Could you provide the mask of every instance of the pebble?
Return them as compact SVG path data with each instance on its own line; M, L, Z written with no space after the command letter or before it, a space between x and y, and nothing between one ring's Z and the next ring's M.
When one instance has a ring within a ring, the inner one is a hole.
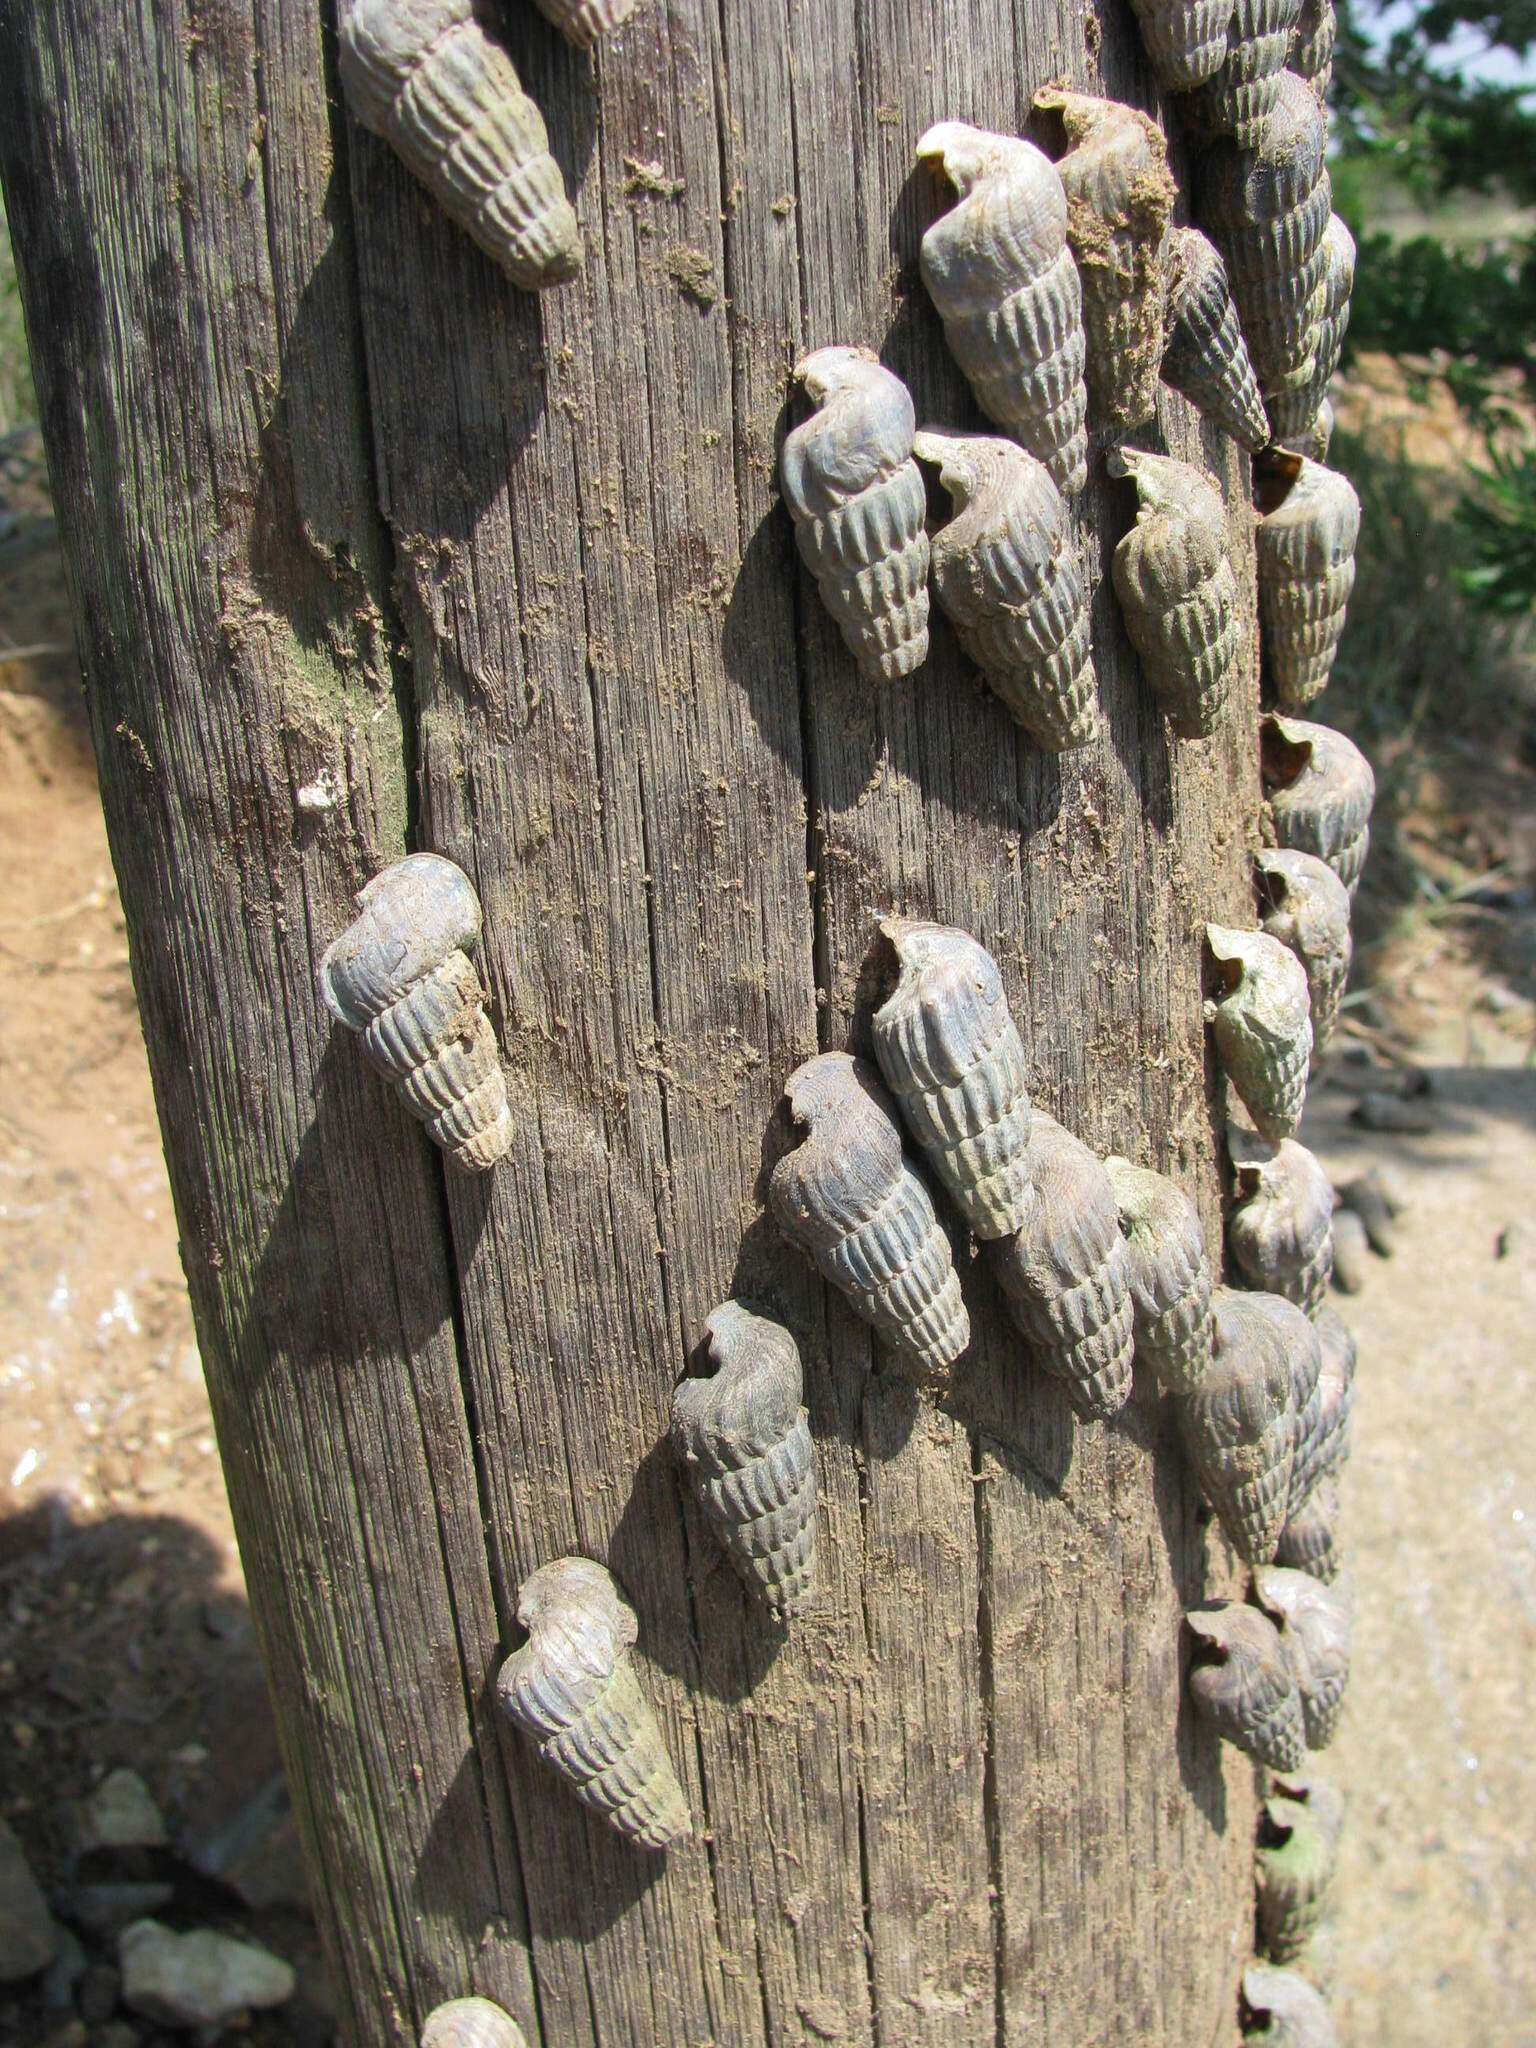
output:
M1373 1250L1384 1258L1394 1256L1397 1248L1396 1232L1393 1223L1393 1209L1378 1173L1373 1170L1348 1182L1338 1190L1339 1203L1359 1217Z
M46 2010L58 2012L72 2011L75 2003L75 1988L88 1968L85 1952L72 1930L60 1923L55 1923L56 1953L41 1986L42 2001Z
M77 1997L78 2011L87 2022L95 2023L109 2019L118 2007L121 1987L119 1972L109 1963L92 1964L82 1977Z
M54 1959L57 1948L57 1935L47 1903L13 1831L0 1820L0 1982L18 1982L43 1971Z
M196 1870L229 1886L247 1906L258 1912L278 1907L301 1911L309 1910L308 1890L290 1796L280 1772L272 1777L229 1819L212 1832L194 1839L187 1847L188 1860Z
M1351 1120L1362 1128L1404 1135L1428 1135L1436 1129L1436 1122L1433 1116L1415 1100L1398 1095L1377 1091L1369 1091L1360 1097L1351 1114Z
M153 1920L140 1920L124 1930L117 1945L123 1976L123 2002L131 2011L170 2027L214 2033L249 2011L284 2005L293 1995L296 1979L290 1965L263 1949L204 1929L180 1934Z
M95 1850L152 1849L167 1847L169 1838L163 1817L140 1776L129 1769L118 1769L111 1772L81 1804L77 1822L77 1844L82 1855Z
M85 1932L107 1942L115 1939L124 1928L171 1903L175 1888L167 1882L146 1880L79 1884L59 1896L59 1911Z

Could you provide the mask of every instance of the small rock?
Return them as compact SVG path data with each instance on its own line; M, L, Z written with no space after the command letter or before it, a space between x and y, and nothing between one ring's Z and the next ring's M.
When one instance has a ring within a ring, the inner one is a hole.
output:
M1434 1117L1416 1102L1399 1095L1370 1090L1361 1096L1351 1114L1351 1120L1362 1128L1404 1135L1424 1135L1433 1132L1436 1126Z
M77 1824L77 1843L82 1854L104 1849L158 1849L168 1845L168 1834L162 1816L142 1779L130 1769L113 1770L80 1806Z
M57 1936L46 1900L33 1875L17 1836L0 1820L0 1982L19 1982L47 1968L57 1953Z
M123 1976L123 2001L132 2012L175 2028L217 2030L248 2011L284 2005L293 1995L296 1977L290 1965L263 1949L204 1929L180 1934L152 1920L140 1920L124 1930L117 1945Z
M73 2010L75 2001L75 1988L87 1970L86 1955L78 1939L68 1927L60 1923L55 1923L56 1954L40 1987L43 2004L46 2010L57 2012Z
M109 2019L116 2010L120 2000L121 1983L119 1972L109 1963L99 1963L91 1966L85 1973L80 1985L77 2000L79 2012L87 2022L95 2023Z
M1339 1208L1333 1216L1333 1283L1342 1292L1352 1294L1360 1292L1365 1283L1369 1264L1369 1244L1365 1226L1358 1213L1351 1209Z
M72 1887L58 1897L59 1910L81 1930L103 1941L113 1941L126 1927L169 1904L175 1893L172 1885L159 1881L83 1883Z
M1374 1169L1365 1175L1356 1177L1339 1189L1337 1198L1344 1208L1355 1213L1361 1220L1372 1249L1383 1257L1392 1257L1398 1249L1392 1209L1378 1174Z

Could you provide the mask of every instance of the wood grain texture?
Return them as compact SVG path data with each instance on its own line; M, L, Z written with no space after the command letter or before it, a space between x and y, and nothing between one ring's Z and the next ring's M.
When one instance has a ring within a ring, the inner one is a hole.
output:
M1213 1242L1221 1211L1199 998L1203 922L1251 920L1244 861L1258 805L1246 462L1165 393L1165 445L1222 476L1249 614L1249 664L1215 738L1175 748L1122 636L1106 567L1134 500L1095 460L1076 517L1099 582L1093 619L1107 740L1057 764L1029 746L937 620L931 662L895 687L861 682L796 558L773 478L794 359L812 345L869 344L911 383L921 419L982 425L917 279L917 244L938 197L910 168L916 137L941 116L1017 129L1036 88L1057 76L1155 108L1124 10L1101 22L1055 0L655 0L585 59L524 5L487 11L547 118L589 245L581 278L536 302L501 278L336 100L331 32L308 0L0 0L0 148L72 574L108 816L222 1447L347 2027L357 2043L406 2043L434 2003L476 1989L506 2006L541 2048L955 2048L1230 2043L1251 1915L1252 1784L1183 1706L1181 1607L1227 1577L1153 1387L1112 1425L1083 1428L1028 1358L956 1231L978 1337L946 1413L928 1406L760 1215L782 1078L816 1047L863 1043L873 913L893 909L965 925L998 956L1031 1054L1036 1098L1088 1141L1172 1171L1197 1194ZM320 1010L312 969L367 873L411 843L449 854L476 880L517 1142L488 1183L457 1181ZM636 1854L580 1810L495 1719L490 1687L525 1574L572 1548L609 1562L641 1618L638 1666L696 1815L696 1838L665 1858ZM665 1442L670 1392L714 1304L736 1292L783 1316L801 1343L824 1502L822 1595L787 1637L767 1627L696 1515ZM328 766L345 794L317 827L299 819L292 792Z

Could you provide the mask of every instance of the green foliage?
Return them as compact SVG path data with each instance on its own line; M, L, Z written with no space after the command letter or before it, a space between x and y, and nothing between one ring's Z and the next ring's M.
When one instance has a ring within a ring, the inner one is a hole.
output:
M1527 241L1508 250L1463 251L1427 234L1401 240L1366 228L1357 215L1350 223L1360 246L1346 349L1426 357L1441 351L1458 360L1451 367L1451 382L1470 409L1484 411L1494 398L1494 372L1516 370L1536 394L1536 246Z
M1456 519L1468 557L1457 569L1457 580L1465 596L1480 610L1509 619L1526 619L1536 607L1536 451L1529 446L1495 452L1493 471L1462 497Z

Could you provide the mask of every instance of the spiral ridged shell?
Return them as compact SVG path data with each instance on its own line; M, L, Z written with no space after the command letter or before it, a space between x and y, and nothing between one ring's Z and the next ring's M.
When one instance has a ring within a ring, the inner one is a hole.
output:
M574 47L590 49L605 35L621 26L635 11L640 0L536 0L539 9Z
M588 1559L571 1555L539 1568L520 1587L517 1619L529 1632L529 1641L506 1659L496 1680L499 1704L551 1769L564 1778L579 1798L625 1836L646 1847L660 1848L692 1831L686 1799L665 1750L657 1721L639 1686L630 1655L638 1633L637 1619L607 1569Z
M1355 578L1355 550L1360 524L1360 503L1344 475L1302 457L1298 475L1279 504L1259 519L1256 534L1258 593L1266 662L1282 710L1303 711L1327 686Z
M1268 420L1222 258L1212 242L1194 227L1177 227L1170 233L1169 250L1168 332L1161 370L1163 380L1190 400L1203 415L1253 453L1265 447L1271 438Z
M1315 1826L1326 1840L1336 1849L1341 1839L1347 1814L1347 1804L1343 1793L1332 1780L1320 1774L1309 1759L1306 1768L1273 1774L1270 1785L1271 1796L1279 1797L1306 1810Z
M1339 1474L1347 1460L1350 1448L1350 1420L1353 1403L1357 1353L1354 1337L1336 1310L1326 1305L1316 1314L1315 1325L1321 1350L1319 1393L1320 1426L1316 1446L1309 1457L1316 1470L1304 1469L1297 1479L1299 1498L1306 1499L1325 1478Z
M1132 0L1146 51L1159 85L1168 92L1188 92L1212 76L1225 62L1233 8L1232 0Z
M419 2048L526 2048L526 2037L516 2022L499 2006L483 1998L471 1997L451 2001L436 2008L425 2023Z
M549 153L545 124L504 49L484 34L469 0L349 0L340 24L340 73L354 118L385 139L453 221L520 287L535 291L574 276L583 256L581 233L558 166Z
M706 1321L713 1377L684 1379L673 1392L672 1432L699 1502L743 1582L776 1614L793 1617L808 1608L816 1591L818 1481L798 1350L789 1330L733 1300L715 1309Z
M1321 1344L1312 1321L1296 1304L1272 1292L1256 1291L1248 1296L1258 1314L1270 1323L1284 1348L1290 1385L1288 1403L1292 1450L1286 1500L1287 1517L1294 1516L1304 1505L1308 1494L1317 1483L1318 1455L1323 1431Z
M1260 1132L1276 1140L1289 1135L1301 1118L1312 1048L1309 990L1301 964L1279 941L1262 932L1245 932L1207 924L1207 943L1219 973L1221 994L1206 1006L1221 1064Z
M1267 849L1255 856L1262 928L1296 955L1307 977L1313 1038L1313 1070L1334 1032L1352 960L1351 907L1349 893L1333 869L1315 855L1287 849Z
M1302 1953L1325 1915L1337 1861L1337 1836L1329 1831L1308 1803L1274 1793L1265 1803L1256 1858L1257 1912L1260 1940L1267 1955L1277 1963L1288 1963Z
M1086 343L1086 380L1089 399L1100 425L1116 435L1151 418L1155 409L1168 291L1167 238L1175 191L1163 135L1147 114L1121 103L1059 89L1037 92L1034 107L1060 115L1070 146L1056 164L1068 201L1068 241L1079 272Z
M1252 1564L1271 1560L1286 1516L1295 1440L1290 1359L1284 1336L1258 1308L1259 1297L1220 1287L1212 1292L1212 1354L1201 1382L1177 1402L1182 1435L1199 1483L1239 1555Z
M1295 445L1295 452L1319 463L1326 461L1335 427L1335 413L1331 401L1325 397L1318 406L1316 414L1308 431L1299 437Z
M334 1018L361 1035L366 1057L391 1080L453 1166L467 1173L488 1170L510 1149L512 1129L499 1053L476 971L463 950L479 937L482 911L472 882L453 862L432 854L412 854L375 876L358 896L359 916L323 955L318 976L323 997Z
M1225 1740L1274 1769L1294 1769L1305 1760L1306 1746L1300 1697L1277 1630L1267 1616L1251 1606L1230 1602L1189 1612L1185 1619L1196 1640L1196 1657L1189 1674L1189 1691L1195 1706Z
M1272 712L1261 719L1261 762L1267 802L1267 829L1277 846L1313 854L1330 865L1353 896L1368 852L1370 818L1375 792L1374 777L1365 756L1346 736L1328 727Z
M1325 1302L1332 1269L1333 1190L1328 1175L1314 1155L1295 1140L1270 1141L1235 1128L1228 1135L1239 1200L1228 1222L1228 1244L1238 1268L1253 1287L1278 1294L1314 1317Z
M806 1132L802 1143L778 1162L770 1178L769 1204L781 1227L902 1359L939 1384L969 1342L970 1326L950 1248L926 1188L904 1159L895 1106L871 1067L846 1053L826 1053L806 1061L790 1077L784 1092L792 1118Z
M906 386L864 349L832 347L815 351L798 362L794 374L818 409L786 438L779 467L783 494L794 521L799 551L861 672L871 680L889 682L914 671L927 657L929 607L926 485L912 457L915 417Z
M1349 1680L1352 1639L1352 1617L1349 1599L1343 1592L1291 1567L1264 1566L1255 1573L1254 1585L1257 1602L1276 1627L1301 1700L1308 1748L1316 1752L1329 1746L1336 1732Z
M1030 142L947 121L928 130L918 143L918 160L939 165L959 199L924 235L919 258L925 283L944 324L947 342L983 411L1047 467L1058 489L1072 495L1086 481L1086 345L1079 274L1067 243L1068 201L1057 168Z
M1338 2035L1324 1996L1296 1970L1253 1962L1243 1973L1243 1999L1255 2022L1244 2027L1244 2042L1267 2048L1338 2048Z
M1088 594L1065 503L1043 464L1008 440L920 431L915 440L919 459L936 464L956 509L954 518L932 540L932 568L939 599L966 650L1015 719L1045 751L1056 753L1095 742L1102 730L1093 669Z
M1307 1572L1330 1585L1336 1580L1342 1561L1338 1534L1339 1499L1335 1480L1326 1476L1319 1480L1303 1506L1287 1518L1274 1552L1275 1563Z
M1227 32L1227 48L1222 64L1182 103L1186 119L1201 137L1230 136L1240 148L1258 147L1268 118L1276 104L1303 0L1236 0Z
M1085 1420L1106 1419L1122 1408L1131 1391L1134 1347L1129 1250L1120 1230L1114 1192L1105 1168L1092 1152L1052 1119L1036 1109L1029 1153L1030 1176L1035 1198L1029 1220L1020 1231L989 1246L992 1268L1019 1326L1045 1370L1063 1381L1074 1410Z
M1183 738L1209 735L1227 700L1238 663L1241 640L1240 608L1221 493L1197 468L1169 457L1125 448L1108 456L1110 472L1132 477L1140 500L1136 523L1117 544L1112 563L1113 580L1129 637L1176 733Z
M1333 62L1337 39L1337 21L1334 0L1303 0L1294 31L1287 68L1311 84L1321 106L1326 107L1332 82Z
M1169 1178L1116 1156L1105 1161L1128 1250L1136 1357L1146 1363L1165 1392L1190 1394L1203 1384L1209 1369L1212 1341L1212 1274L1194 1202Z
M1308 368L1268 398L1267 409L1276 441L1321 463L1327 449L1315 450L1307 443L1317 430L1319 414L1340 357L1348 324L1357 253L1353 236L1337 214L1331 214L1322 240L1323 274L1320 298L1317 304L1314 349Z

